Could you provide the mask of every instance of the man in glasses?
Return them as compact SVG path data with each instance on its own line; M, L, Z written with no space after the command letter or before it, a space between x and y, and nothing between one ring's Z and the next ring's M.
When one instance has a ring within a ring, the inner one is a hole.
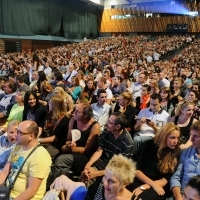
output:
M186 187L188 182L192 177L200 174L200 161L199 163L200 155L200 121L196 121L198 122L193 123L190 128L190 138L193 144L193 146L182 151L180 159L179 164L176 171L172 177L170 182L170 186L172 190L173 194L175 200L182 200L182 195L183 191Z
M46 191L46 181L50 171L51 163L51 159L49 154L41 145L33 152L25 163L23 167L18 176L10 195L11 199L19 200L32 199L42 199ZM28 121L28 120L20 123L17 129L17 144L15 148L11 152L7 162L3 169L0 173L0 184L6 183L7 186L11 184L14 180L17 173L20 169L24 161L29 154L32 150L32 149L38 145L37 137L38 135L39 129L37 125L34 121Z
M84 170L82 173L82 178L84 182L86 182L87 186L88 186L95 182L97 178L101 179L104 174L105 168L111 158L115 155L121 154L126 157L131 158L133 154L133 141L131 135L127 132L125 128L127 121L126 117L120 113L119 112L115 112L113 113L112 113L107 122L106 126L107 130L102 132L100 136L99 142L99 146L97 150L92 156L89 161L85 166Z

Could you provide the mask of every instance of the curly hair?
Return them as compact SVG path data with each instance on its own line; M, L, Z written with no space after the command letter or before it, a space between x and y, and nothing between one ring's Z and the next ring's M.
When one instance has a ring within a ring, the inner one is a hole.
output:
M159 148L158 147L157 155L159 160L157 166L161 173L173 173L178 163L178 156L180 152L179 144L179 140L175 148L176 149L171 149L166 145L168 137L171 133L171 132L175 130L179 132L179 136L180 134L180 129L178 126L171 122L165 124L162 128L158 130L154 138L155 145L156 144L157 144Z

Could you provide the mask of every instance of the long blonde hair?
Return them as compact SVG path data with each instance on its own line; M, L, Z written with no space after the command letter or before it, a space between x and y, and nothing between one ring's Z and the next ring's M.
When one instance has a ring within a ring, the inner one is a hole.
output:
M59 87L55 87L53 91L56 92L57 91L61 93L57 95L59 95L64 96L62 97L66 99L70 97L70 95L69 95L65 92L63 88L58 86Z
M180 151L179 146L179 141L178 143L175 148L176 149L172 149L168 148L166 144L168 137L172 131L177 130L180 134L180 129L178 126L171 122L170 122L166 124L162 127L162 128L158 130L154 138L155 145L156 144L157 144L159 148L158 149L157 155L159 159L158 164L157 166L161 173L173 173L178 163L178 158L177 158Z
M122 96L125 101L126 99L128 106L129 104L132 105L134 108L136 106L135 103L132 98L132 93L126 91L120 94L120 96Z
M63 96L59 95L53 95L50 100L52 105L53 111L52 119L58 120L56 119L58 119L62 116L64 115L69 117L67 113L65 105Z

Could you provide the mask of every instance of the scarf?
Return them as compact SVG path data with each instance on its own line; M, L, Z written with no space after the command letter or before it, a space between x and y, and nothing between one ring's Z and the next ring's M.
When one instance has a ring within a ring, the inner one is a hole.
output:
M150 94L146 94L148 95L141 96L142 100L142 102L140 106L140 110L141 109L147 108L147 102L148 104L147 100L148 101L150 97Z

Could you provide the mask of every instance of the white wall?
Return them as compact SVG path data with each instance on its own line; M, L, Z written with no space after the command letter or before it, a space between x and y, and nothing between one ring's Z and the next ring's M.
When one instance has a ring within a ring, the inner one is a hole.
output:
M111 5L115 5L128 4L128 2L124 0L104 0L104 8L106 9L110 9L111 7ZM133 3L133 4L147 2L152 2L161 1L165 1L163 0L134 0Z
M90 3L90 2L95 4L103 6L104 4L104 0L80 0L82 1Z

